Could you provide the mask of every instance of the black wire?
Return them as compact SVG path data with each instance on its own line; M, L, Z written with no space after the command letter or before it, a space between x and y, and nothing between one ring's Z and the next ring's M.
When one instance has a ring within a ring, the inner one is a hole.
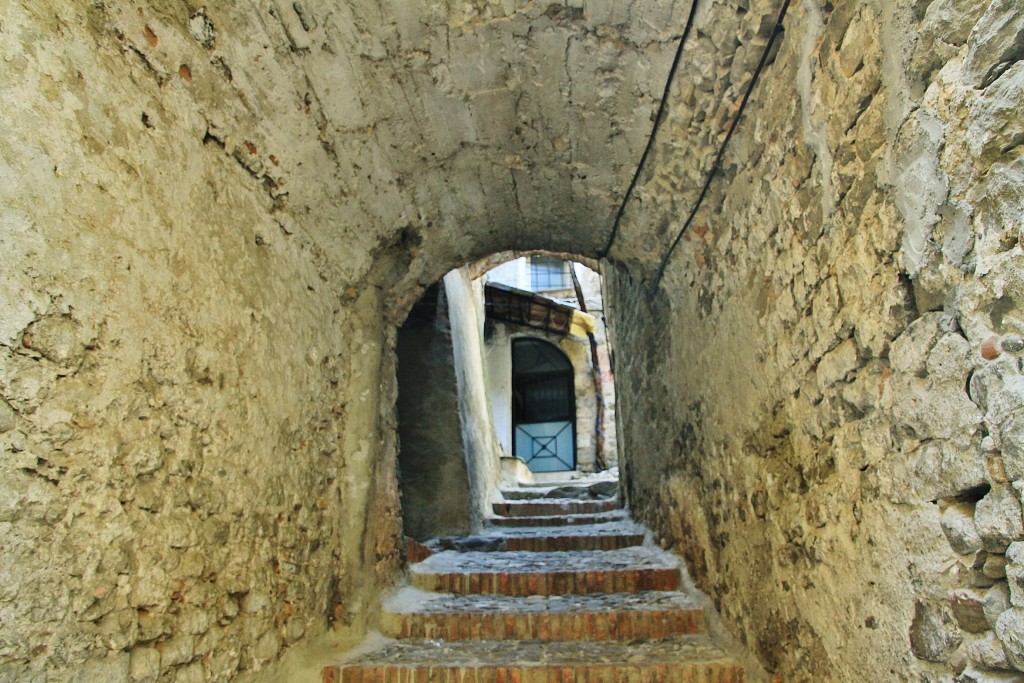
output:
M624 214L655 141L658 130L662 122L673 82L680 63L684 48L694 23L696 13L700 0L692 0L690 11L683 33L678 44L674 59L669 72L657 114L644 151L625 195L617 212L608 241L597 257L602 258L607 256L617 236L620 224Z
M739 108L721 145L698 198L684 224L662 260L654 282L654 290L659 287L668 263L675 249L692 223L703 201L718 170L725 151L733 134L736 129L751 95L770 54L776 39L783 31L782 25L791 0L783 0L781 8L774 28L742 100Z

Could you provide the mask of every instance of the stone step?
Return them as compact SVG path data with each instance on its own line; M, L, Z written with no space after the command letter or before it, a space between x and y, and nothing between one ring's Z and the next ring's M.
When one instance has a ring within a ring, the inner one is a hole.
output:
M617 499L584 501L549 499L539 499L527 501L509 501L492 504L492 510L497 515L507 517L528 517L562 515L575 515L608 512L618 509L620 505Z
M392 637L443 640L626 640L641 639L658 640L673 636L698 633L703 630L703 612L697 600L681 592L644 591L631 594L626 593L530 597L437 594L407 588L398 592L385 602L381 629L385 634Z
M644 542L645 534L644 528L632 522L613 522L565 527L509 527L471 536L445 537L428 541L427 545L434 551L454 550L459 552L476 551L527 551L540 552L582 550L611 550L639 545ZM416 556L415 561L423 560L426 556Z
M511 646L505 641L456 641L416 640L391 641L376 649L344 663L323 668L322 675L323 683L400 682L463 683L470 680L479 683L606 683L653 681L698 683L742 683L744 675L743 667L701 634L651 642L570 641L566 642L523 641Z
M505 500L531 500L539 498L550 498L588 500L602 500L617 497L619 489L618 482L610 480L587 484L543 485L543 487L533 486L525 488L508 489L501 492Z
M586 534L574 534L570 533L541 536L537 535L528 536L512 535L501 537L468 537L452 541L441 546L442 549L449 549L461 552L479 551L484 552L507 551L547 552L582 550L611 550L640 545L644 542L644 535L640 533Z
M624 509L615 509L608 512L585 514L532 516L524 517L507 517L501 516L489 518L485 523L488 527L545 527L596 524L625 520L629 517Z
M607 551L521 552L439 552L410 567L411 584L422 590L464 594L494 594L519 596L635 592L645 590L677 590L681 576L677 558L659 549L641 546Z

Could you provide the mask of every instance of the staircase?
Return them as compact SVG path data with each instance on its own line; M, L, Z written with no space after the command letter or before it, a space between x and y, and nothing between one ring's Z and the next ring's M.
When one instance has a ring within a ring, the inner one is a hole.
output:
M644 542L644 528L632 522L621 508L616 490L603 481L600 485L525 488L504 492L505 502L494 504L495 517L482 535L434 540L426 547L413 544L410 584L385 602L382 629L390 640L371 651L322 670L323 683L383 682L506 683L636 682L741 683L744 669L703 634L704 616L696 597L681 589L681 571L676 557Z

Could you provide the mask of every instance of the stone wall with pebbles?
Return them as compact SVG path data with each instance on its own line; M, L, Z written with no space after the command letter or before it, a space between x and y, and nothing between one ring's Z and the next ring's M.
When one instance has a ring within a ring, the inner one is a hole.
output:
M779 47L768 63L712 188L656 290L636 272L611 278L628 496L636 514L684 557L697 583L714 597L729 628L782 680L1010 681L1024 671L1024 528L1021 514L1024 395L1021 346L1024 329L1024 119L1024 16L1011 1L832 2L792 1ZM723 136L753 68L712 51L700 75L685 58L658 143L627 212L614 256L640 259L645 248L662 254L693 205L711 158L699 135ZM747 33L755 35L774 22L768 3L748 3ZM740 74L724 98L706 81L724 73ZM716 42L715 22L709 18L691 49Z

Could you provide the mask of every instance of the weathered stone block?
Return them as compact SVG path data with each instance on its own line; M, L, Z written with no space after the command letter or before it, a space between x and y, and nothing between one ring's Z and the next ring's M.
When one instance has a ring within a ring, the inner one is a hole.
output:
M129 657L127 653L117 652L101 659L91 660L82 665L71 678L72 683L91 683L99 681L128 681L129 669Z
M1015 491L1008 485L996 485L977 504L975 510L975 524L985 549L991 552L1004 553L1011 543L1024 537L1024 518L1022 518L1021 505Z
M962 589L953 592L950 596L949 600L953 615L961 629L970 633L982 633L990 628L985 618L984 607L984 594L980 591L969 589Z
M1011 480L1024 480L1024 408L1010 414L1004 422L998 427L998 433L1004 467L1007 477Z
M819 362L817 370L817 378L819 390L824 391L837 382L843 380L846 375L858 366L858 358L856 344L853 340L847 340L825 355Z
M1004 648L1009 664L1016 669L1024 672L1024 608L1014 607L1004 612L998 619L994 630Z
M976 447L941 441L931 441L921 446L918 450L914 471L928 497L945 498L957 496L986 484L987 472L983 454Z
M0 434L8 432L14 428L16 415L11 406L4 400L0 397Z
M965 645L966 654L970 659L984 667L989 669L1006 670L1011 668L1008 662L1003 646L993 632L980 639L969 642Z
M1002 555L994 554L987 557L982 568L982 573L987 577L994 580L1002 579L1006 577L1006 569L1007 563L1006 558Z
M1004 72L1009 63L1020 60L1024 52L1024 19L1015 0L996 0L991 3L974 30L970 38L968 51L964 63L966 74L972 80L976 87L984 87L988 85Z
M1013 542L1007 549L1005 557L1006 561L1005 571L1011 604L1015 607L1024 607L1024 542Z
M997 583L987 590L983 602L983 608L986 620L990 628L994 628L999 616L1005 611L1011 607L1009 589L1005 583Z
M80 361L89 342L87 333L79 322L66 315L49 315L34 323L26 330L23 340L25 346L39 352L44 357L53 362L65 365L73 365Z
M160 672L160 653L155 647L139 647L130 652L130 680L134 683L155 683L158 679Z
M980 669L973 667L969 667L960 674L956 679L957 683L1019 683L1020 678L1018 674Z
M940 603L932 601L918 601L915 605L915 612L910 631L910 640L912 651L917 658L935 662L946 662L963 640L962 636L948 607Z
M194 637L189 635L178 635L160 643L156 646L161 655L161 667L164 669L185 664L192 661L195 653L195 647L196 641Z
M175 672L174 679L174 683L203 683L207 680L203 665L197 662L180 668Z

